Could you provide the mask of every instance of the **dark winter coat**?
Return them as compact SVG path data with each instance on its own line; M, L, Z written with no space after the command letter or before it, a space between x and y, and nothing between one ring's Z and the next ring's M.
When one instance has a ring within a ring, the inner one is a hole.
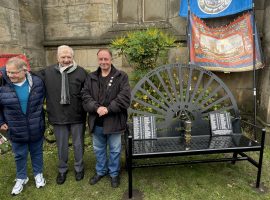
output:
M69 87L70 99L70 104L60 104L61 96L61 73L57 68L58 64L47 67L35 74L41 77L44 82L46 89L46 110L48 114L48 119L51 124L68 124L81 123L85 123L86 116L86 112L83 110L81 96L81 91L83 87L85 80L87 76L87 72L83 68L79 66L72 72L68 74Z
M30 87L31 87L29 96L28 101L26 114L24 114L21 108L20 103L13 84L8 78L6 74L5 68L1 69L2 78L0 88L0 126L6 123L9 127L8 132L8 137L12 142L16 142L20 143L25 142L33 142L37 141L43 137L45 128L44 117L43 105L45 93L44 85L42 81L39 77L32 75L28 74L27 77Z
M90 132L93 132L94 127L96 118L98 117L97 110L99 106L105 106L108 110L108 114L105 115L103 121L103 129L105 134L122 132L126 129L127 115L127 110L130 104L130 88L127 75L125 72L118 70L112 66L112 67L115 72L112 76L113 76L113 81L111 84L110 88L107 89L106 102L108 102L108 105L100 105L98 101L99 91L100 93L99 82L99 75L101 72L100 68L94 72L90 73L86 79L84 87L82 91L83 107L88 113L89 115L88 121Z

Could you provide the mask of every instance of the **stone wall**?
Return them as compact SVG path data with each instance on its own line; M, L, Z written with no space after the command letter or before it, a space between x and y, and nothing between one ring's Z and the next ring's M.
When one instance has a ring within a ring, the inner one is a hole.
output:
M30 61L30 63L33 68L37 68L44 67L45 65L45 51L43 46L44 36L43 24L42 5L42 0L19 0L20 23L21 25L21 45L23 46L23 50L24 52L27 56Z
M178 41L186 41L186 19L179 17L178 15L180 0L159 0L159 4L156 8L163 12L159 15L148 8L148 12L144 13L147 9L142 9L142 0L132 0L133 8L138 11L138 15L133 19L138 19L138 23L118 23L117 19L120 13L118 13L119 0L2 0L0 7L0 53L25 53L30 60L32 68L37 68L52 64L56 62L56 50L57 46L64 44L70 45L75 51L75 59L79 65L83 66L92 71L97 67L96 53L99 47L107 47L111 40L131 30L136 30L154 26L162 29L175 35ZM266 60L266 68L257 71L258 89L258 114L266 123L270 123L270 91L269 87L270 79L269 65L270 41L270 25L267 21L270 16L270 1L264 0L255 0L256 16L256 21L260 35L263 41L263 49ZM239 106L243 111L253 113L253 99L252 82L253 76L252 72L230 73L229 74L217 73L226 83L233 92L239 102ZM188 59L188 51L187 47L170 49L169 58L169 63L178 62L187 63ZM114 57L114 64L120 68L128 72L132 70L126 61L118 57ZM157 23L147 22L147 20L160 17L161 21ZM124 21L130 21L124 17L129 17L128 12L120 14ZM146 0L144 1L153 4L152 0ZM145 15L146 21L140 20ZM122 2L121 6L127 6Z
M23 47L21 43L21 31L20 14L19 9L18 0L3 0L2 2L1 0L0 11L0 54L7 53L21 53L23 49Z
M270 15L270 1L266 0L264 6L265 10L264 17L263 36L262 46L265 58L265 65L264 69L260 70L258 74L259 75L258 94L258 111L260 119L265 123L269 124L270 126L270 70L269 66L270 60L270 25L269 21Z
M45 66L44 48L42 43L44 39L43 24L43 19L41 5L41 0L2 0L0 7L0 54L7 53L14 53L25 54L28 58L30 62L32 68Z

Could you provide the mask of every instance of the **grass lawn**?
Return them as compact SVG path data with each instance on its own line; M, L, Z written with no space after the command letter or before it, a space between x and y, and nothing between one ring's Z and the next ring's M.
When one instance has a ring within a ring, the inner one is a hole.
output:
M270 199L270 191L259 192L251 186L256 181L256 168L246 161L242 162L238 162L234 165L227 163L217 163L161 167L135 169L133 175L133 183L134 189L139 190L144 198L137 199L154 200L215 200L219 199L234 200L247 200ZM15 165L13 156L11 152L5 154L0 156L0 200L12 199L33 200L81 200L85 199L102 200L119 200L124 199L123 194L128 190L128 178L127 173L123 168L121 175L121 184L119 188L115 189L111 188L109 178L104 178L97 184L93 186L88 184L88 180L94 173L94 169L95 161L91 145L86 147L84 159L85 163L85 179L76 183L73 170L73 156L72 147L70 147L69 171L66 182L62 185L57 185L55 181L57 174L57 152L54 144L44 143L44 176L47 180L47 184L44 188L38 189L35 186L34 179L30 167L30 159L28 163L28 172L30 180L24 189L22 193L16 196L11 196L10 193L14 184L15 174ZM270 149L268 146L265 150L261 183L267 188L270 188ZM125 160L123 154L122 165L123 167Z

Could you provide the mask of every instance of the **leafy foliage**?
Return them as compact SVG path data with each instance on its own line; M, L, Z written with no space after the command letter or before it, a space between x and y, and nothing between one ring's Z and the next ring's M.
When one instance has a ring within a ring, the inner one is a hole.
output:
M132 65L136 71L140 72L133 75L136 77L146 73L150 70L155 68L157 63L158 58L161 58L167 56L168 49L173 46L176 41L174 37L167 34L156 28L151 28L146 30L140 31L129 32L126 36L118 38L112 41L111 48L119 51L119 55L124 55L127 59Z

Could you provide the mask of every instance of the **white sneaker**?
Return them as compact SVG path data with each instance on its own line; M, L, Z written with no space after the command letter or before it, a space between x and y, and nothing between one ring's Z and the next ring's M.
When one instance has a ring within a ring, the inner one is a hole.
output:
M23 184L24 186L29 180L28 176L26 179L15 179L16 182L13 188L11 193L12 195L16 195L22 192L23 188Z
M46 180L44 178L42 173L40 173L36 175L35 178L36 187L38 188L43 187L46 185Z

